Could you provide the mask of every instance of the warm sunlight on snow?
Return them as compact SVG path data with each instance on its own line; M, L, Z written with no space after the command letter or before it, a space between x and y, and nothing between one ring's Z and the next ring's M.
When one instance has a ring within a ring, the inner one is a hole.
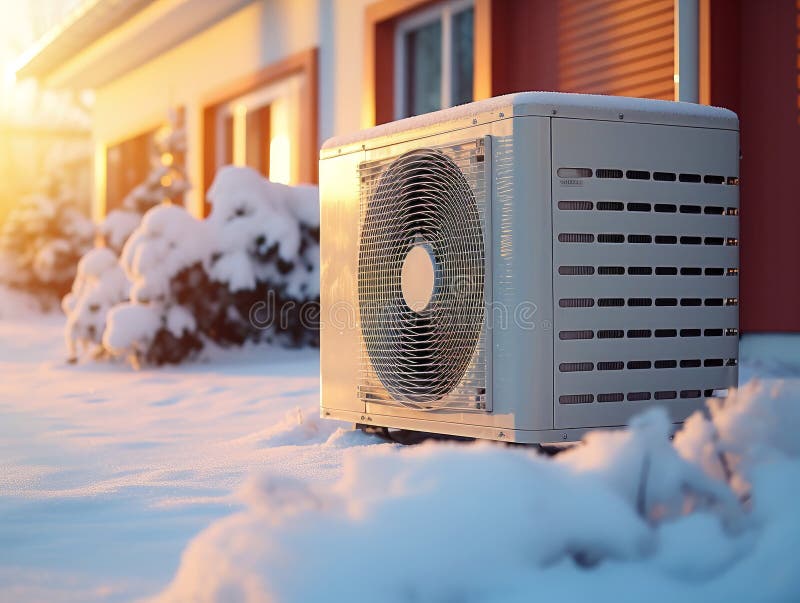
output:
M0 0L0 603L572 603L799 603L800 599L800 313L797 159L800 155L800 0Z

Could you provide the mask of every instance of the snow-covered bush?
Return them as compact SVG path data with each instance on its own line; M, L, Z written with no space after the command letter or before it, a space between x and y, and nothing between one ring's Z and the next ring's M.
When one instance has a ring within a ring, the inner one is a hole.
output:
M219 171L208 193L213 208L208 222L213 234L215 248L210 260L208 273L211 280L225 286L224 295L239 314L234 318L250 338L279 336L294 345L318 343L318 333L308 321L308 311L319 298L319 200L317 186L288 186L268 181L253 169L228 166Z
M162 231L174 220L177 228L195 220L172 203L181 203L185 192L189 189L182 158L186 150L186 136L182 121L176 112L170 112L168 124L156 134L155 153L151 159L152 167L144 182L134 188L125 198L120 209L112 210L100 224L98 230L100 248L91 251L85 258L87 265L96 266L99 258L114 258L113 282L107 282L94 274L89 274L87 286L80 275L73 286L73 293L64 300L62 306L68 317L66 337L70 354L74 356L79 342L98 344L106 340L106 352L128 354L136 361L165 361L162 357L152 358L153 342L160 342L157 347L173 361L179 361L185 354L168 354L166 348L171 346L172 331L163 332L151 325L163 323L167 314L174 317L177 313L167 301L170 273L161 284L161 297L153 299L153 304L145 307L147 283L143 283L153 264L159 263L158 254L164 253L173 258L188 245L182 241L177 252L171 250L178 244L168 231L161 237ZM107 314L112 307L128 300L129 281L133 282L135 308L117 308L114 313L114 329L109 329L110 337L105 339ZM196 340L187 341L183 331L175 336L182 346L200 347ZM157 210L147 224L142 223L143 215L150 210ZM125 283L125 294L119 295L118 277ZM127 245L134 232L138 232L137 242ZM154 282L158 277L153 270L148 279ZM142 254L136 255L143 244L148 249ZM117 265L117 254L122 254L121 267ZM102 297L102 303L97 302L96 297ZM169 262L161 270L168 270Z
M172 291L172 280L188 266L203 265L210 251L206 224L194 218L182 207L168 204L158 206L150 210L124 246L120 262L131 284L130 301L113 308L108 317L108 327L103 340L105 346L113 355L129 357L135 365L143 362L157 364L180 361L202 347L191 311L178 303Z
M132 301L142 304L153 303L168 304L170 300L170 284L173 277L183 269L198 262L203 262L210 252L206 224L194 218L182 206L168 205L161 205L150 210L124 246L120 261L133 285L131 292Z
M196 332L196 323L186 309L179 306L163 306L156 304L139 304L127 302L114 307L109 314L109 328L103 340L104 346L111 354L127 357L133 366L138 367L143 363L156 365L181 362L194 352L199 351L203 345Z
M67 317L65 332L65 338L70 359L75 359L80 347L98 353L102 352L102 340L106 325L106 313L115 305L127 299L129 284L114 252L106 248L99 248L89 251L78 263L77 275L70 291L62 300L62 308Z
M19 288L46 297L60 297L68 291L76 273L76 266L82 254L92 246L94 235L94 226L71 199L56 199L43 195L33 195L23 199L10 211L0 231L0 282L9 286Z
M789 393L751 386L714 405L710 420L696 413L670 444L667 435L671 423L665 411L657 409L635 418L629 429L594 433L581 445L552 459L525 450L484 443L469 445L428 444L399 450L390 446L357 447L346 452L342 477L335 483L291 480L279 474L253 479L241 492L246 509L214 523L187 546L172 584L154 600L160 603L240 601L250 603L273 601L528 601L557 598L573 601L757 601L786 602L800 600L800 575L792 552L800 541L800 447L795 436L800 426L797 389ZM697 434L711 431L722 444L716 450L736 449L737 467L746 468L749 498L741 502L709 459L708 439Z
M136 211L121 209L123 210L112 210L99 225L98 229L98 233L104 245L113 250L116 254L120 254L125 243L141 222L142 215Z
M316 186L293 187L272 183L250 168L227 167L220 170L208 194L213 206L208 220L197 220L179 206L166 204L150 209L123 247L120 262L131 284L130 301L111 310L103 341L106 349L116 356L128 357L135 363L159 364L179 362L199 351L207 341L220 345L239 345L247 341L274 340L290 345L318 344L318 333L308 318L316 319L315 306L319 296L319 204Z

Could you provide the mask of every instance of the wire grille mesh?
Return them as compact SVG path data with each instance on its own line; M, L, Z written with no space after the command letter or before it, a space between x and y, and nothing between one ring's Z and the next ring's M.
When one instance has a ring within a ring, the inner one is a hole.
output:
M404 405L418 409L457 408L473 410L486 408L485 255L486 167L489 163L483 138L452 145L417 149L392 158L363 162L360 167L361 211L358 275L359 310L362 341L359 395L364 401ZM430 252L436 278L429 305L418 312L411 309L403 296L401 276L405 258L414 247L422 245Z

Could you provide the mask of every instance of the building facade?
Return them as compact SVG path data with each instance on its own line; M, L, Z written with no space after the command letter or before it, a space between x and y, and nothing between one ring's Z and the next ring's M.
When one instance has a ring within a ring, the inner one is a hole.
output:
M193 188L185 202L196 216L206 212L205 193L218 166L228 163L251 165L274 180L291 183L316 181L318 144L330 136L459 103L521 90L554 90L683 100L725 106L739 113L741 123L742 331L800 331L800 312L794 310L800 283L794 275L794 260L800 259L800 238L793 233L798 189L791 176L800 165L800 0L214 0L84 0L60 26L29 51L20 64L18 77L36 77L52 87L95 90L93 131L95 166L94 217L102 218L147 171L152 137L170 110L180 111L188 133L187 169Z

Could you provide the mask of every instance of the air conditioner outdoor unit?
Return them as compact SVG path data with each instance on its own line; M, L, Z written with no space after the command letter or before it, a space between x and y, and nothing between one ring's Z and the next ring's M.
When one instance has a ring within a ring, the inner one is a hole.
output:
M326 142L321 153L321 416L363 424L517 442L573 441L592 428L625 425L633 415L652 406L664 406L676 423L738 382L738 190L739 140L737 115L727 110L692 104L628 98L533 92L499 97L396 122Z

